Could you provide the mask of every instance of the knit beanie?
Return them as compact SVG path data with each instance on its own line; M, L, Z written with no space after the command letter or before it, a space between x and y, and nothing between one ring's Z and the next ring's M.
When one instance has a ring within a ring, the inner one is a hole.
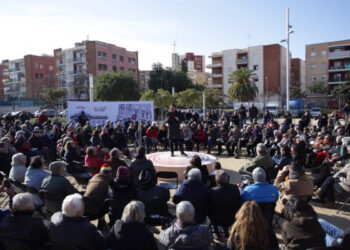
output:
M119 179L119 178L128 179L130 178L130 172L129 168L124 166L120 166L117 171L116 178Z

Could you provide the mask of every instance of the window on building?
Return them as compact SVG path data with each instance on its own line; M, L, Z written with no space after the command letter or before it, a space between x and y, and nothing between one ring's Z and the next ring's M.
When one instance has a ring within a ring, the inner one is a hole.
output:
M326 75L322 75L321 79L322 81L326 81L327 80L327 76Z
M253 56L253 58L254 62L258 62L259 58L259 56L256 52Z
M112 66L112 70L113 72L117 72L117 67L116 66Z
M98 64L98 69L101 71L107 71L107 65L103 64Z
M136 60L135 58L128 58L128 62L131 64L135 64Z
M117 58L116 54L112 54L112 62L116 62Z
M315 52L311 52L310 55L312 57L314 57L318 54Z
M35 69L38 69L39 67L38 63L35 63L34 65Z
M311 64L311 69L316 69L316 65L315 64Z
M120 62L124 62L124 56L120 56L119 58Z
M38 79L39 78L39 74L37 73L35 73L35 78Z
M314 82L316 81L316 76L311 76L311 81Z
M135 69L129 69L129 71L135 73Z
M104 52L98 51L98 59L106 59L107 57L107 56L106 52Z
M53 71L53 65L49 65L49 71Z
M259 65L253 65L253 70L259 70Z
M322 51L322 56L326 56L327 55L327 51L325 50Z
M39 67L42 71L43 67L43 64L39 64Z
M327 64L326 63L322 63L321 65L322 69L327 69Z

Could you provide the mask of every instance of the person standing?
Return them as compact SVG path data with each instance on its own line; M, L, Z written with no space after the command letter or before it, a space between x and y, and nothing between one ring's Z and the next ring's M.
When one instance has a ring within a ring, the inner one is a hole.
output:
M258 118L258 113L259 113L258 109L254 106L254 103L251 103L251 107L248 109L250 121L252 125L253 124L253 120Z
M241 129L246 122L246 111L247 113L246 107L242 104L244 103L241 103L238 112L239 110L240 125Z
M174 104L170 105L170 110L167 114L166 121L168 123L169 127L168 132L168 136L171 152L171 156L174 157L174 143L177 143L180 149L181 153L181 155L187 156L184 151L182 141L180 128L180 124L181 122L180 117L181 117Z

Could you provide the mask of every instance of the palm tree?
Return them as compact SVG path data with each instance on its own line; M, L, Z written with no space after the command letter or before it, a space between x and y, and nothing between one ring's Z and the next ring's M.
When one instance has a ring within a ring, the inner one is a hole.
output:
M248 68L244 67L242 67L232 73L229 78L229 83L233 83L230 87L228 92L230 100L237 100L241 102L245 102L252 101L254 100L258 93L258 89L252 77L254 75L253 70L249 70Z

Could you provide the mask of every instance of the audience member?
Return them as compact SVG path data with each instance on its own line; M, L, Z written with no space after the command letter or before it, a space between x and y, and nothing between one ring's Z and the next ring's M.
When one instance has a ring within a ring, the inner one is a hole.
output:
M152 162L146 158L146 151L145 147L142 146L138 148L138 149L136 158L131 162L130 167L131 174L135 185L138 186L138 180L140 173L144 170L148 170L151 175L153 180L156 180L156 172Z
M12 164L11 162L12 167L10 171L9 178L9 179L22 183L24 182L25 176L27 170L26 166L25 166L27 162L27 158L24 154L20 153L16 153L18 154L13 155L12 160Z
M41 156L36 156L32 158L30 165L25 175L24 184L37 190L40 190L43 181L48 175L49 177L49 173L44 170L46 166Z

